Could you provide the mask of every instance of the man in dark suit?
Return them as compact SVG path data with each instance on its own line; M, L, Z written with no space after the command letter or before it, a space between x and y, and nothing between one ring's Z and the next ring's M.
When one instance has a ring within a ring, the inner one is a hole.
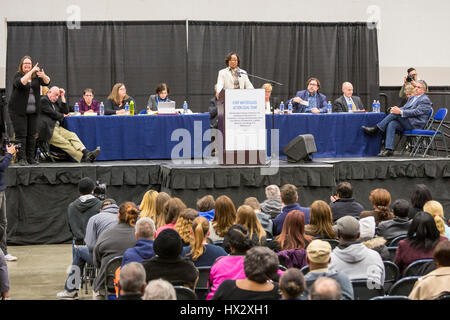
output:
M386 133L385 146L385 151L380 152L378 156L387 157L393 155L395 134L398 131L402 132L406 130L421 129L424 127L428 119L431 108L431 101L425 94L427 91L427 86L426 82L422 80L417 80L415 87L415 95L409 98L406 104L402 107L393 106L390 110L390 114L386 117L374 127L368 127L362 126L362 128L366 134L373 136L377 134L381 131Z
M84 160L87 162L94 162L100 151L100 147L98 147L93 151L87 150L76 134L62 127L62 122L69 112L65 96L65 90L54 86L47 93L47 95L41 97L41 113L39 119L39 139L63 150L78 162ZM61 97L61 102L59 101L59 97Z
M353 85L349 82L344 82L342 85L342 89L343 95L336 99L333 104L333 112L349 112L349 106L352 111L360 110L364 110L364 107L360 97L353 95Z
M320 81L316 78L310 78L307 82L307 89L297 92L295 97L287 102L292 102L293 108L293 113L327 113L327 103L326 96L323 94L318 92L320 88Z

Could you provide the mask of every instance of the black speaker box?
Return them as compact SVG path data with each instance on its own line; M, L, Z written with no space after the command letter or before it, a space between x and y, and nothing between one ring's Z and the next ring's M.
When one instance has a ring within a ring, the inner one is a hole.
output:
M293 139L283 148L283 152L287 157L289 162L311 161L310 155L311 155L317 151L313 135L309 134L299 135Z

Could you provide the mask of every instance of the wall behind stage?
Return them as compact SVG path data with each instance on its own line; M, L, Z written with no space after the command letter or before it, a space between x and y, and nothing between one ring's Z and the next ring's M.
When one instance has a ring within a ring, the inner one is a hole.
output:
M221 1L217 0L175 0L159 1L129 0L125 2L116 0L78 0L57 0L39 1L31 0L11 1L1 0L0 5L0 88L5 87L6 70L6 21L57 21L72 20L78 16L82 21L109 20L117 21L130 20L177 20L258 21L293 22L305 21L332 22L378 21L379 60L380 86L401 86L403 74L408 67L413 66L417 68L421 77L427 80L431 86L450 85L450 44L448 40L450 1L432 0L425 2L417 0L400 0L396 1L374 0L317 0L313 2L307 2L295 0L281 0L277 1L251 0L242 1L236 0Z

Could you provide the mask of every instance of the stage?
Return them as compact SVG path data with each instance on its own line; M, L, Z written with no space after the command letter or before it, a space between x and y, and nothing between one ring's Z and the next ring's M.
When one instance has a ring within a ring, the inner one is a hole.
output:
M265 198L264 188L271 184L282 185L288 183L296 185L299 190L299 203L303 206L309 206L315 200L321 199L328 202L338 181L350 181L354 188L354 197L370 210L369 193L373 188L386 188L391 192L392 200L403 198L409 200L414 183L424 183L431 189L434 199L443 204L447 219L450 219L450 158L414 158L396 157L388 158L366 157L363 158L316 158L310 163L289 163L280 159L278 165L275 161L269 166L222 166L211 163L211 159L196 159L178 163L167 160L113 161L99 161L91 164L65 163L42 163L36 166L20 167L13 163L9 168L6 175L7 191L8 243L17 245L61 243L69 241L71 236L67 223L67 205L78 197L77 184L82 177L88 176L107 185L107 196L115 199L119 204L125 201L133 201L138 204L145 192L149 189L166 192L172 196L181 198L189 207L195 208L197 199L207 194L217 197L224 194L230 197L238 208L246 197L255 196L261 203Z

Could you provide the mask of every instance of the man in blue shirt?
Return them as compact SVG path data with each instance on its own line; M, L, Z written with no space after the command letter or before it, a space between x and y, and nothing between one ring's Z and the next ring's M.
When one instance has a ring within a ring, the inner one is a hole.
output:
M310 78L307 82L307 90L298 91L295 97L288 101L288 104L290 101L293 105L293 113L315 113L315 114L327 112L327 103L326 96L323 94L318 92L320 88L320 81L316 78Z
M282 212L273 220L273 236L275 237L281 233L284 221L288 213L293 210L298 210L304 213L305 219L305 225L309 224L310 216L310 208L306 208L302 207L298 204L298 195L296 186L290 184L286 184L281 187L280 192L281 190Z

